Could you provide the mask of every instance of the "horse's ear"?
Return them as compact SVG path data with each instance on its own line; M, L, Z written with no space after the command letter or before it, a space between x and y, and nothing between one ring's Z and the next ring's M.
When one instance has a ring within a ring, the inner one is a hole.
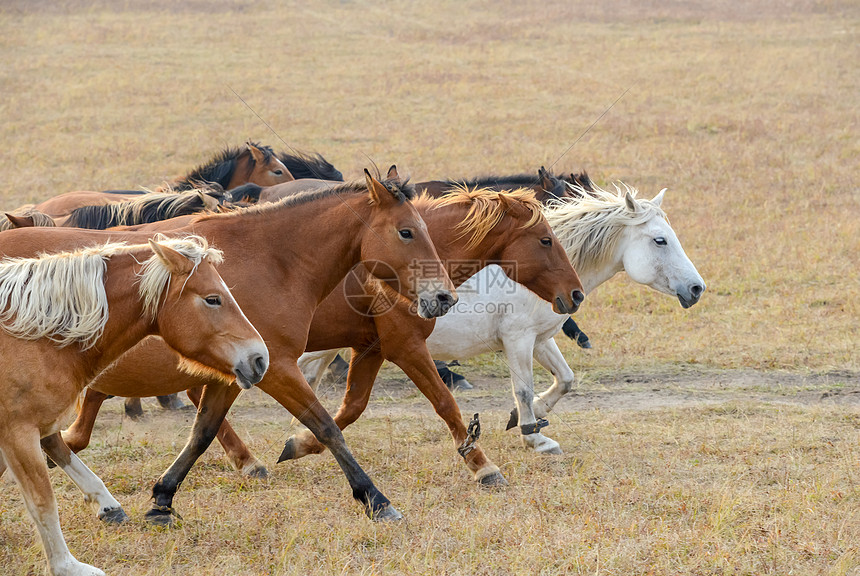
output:
M5 213L6 218L8 219L13 228L36 227L35 221L33 216L14 215L14 214Z
M204 191L198 189L197 192L200 199L202 203L204 209L211 211L216 209L220 204L219 200L215 197Z
M510 211L513 206L511 199L503 192L498 193L498 201L505 211Z
M628 209L632 212L637 212L639 208L635 200L628 189L625 192L625 202Z
M538 172L541 187L546 191L553 191L554 187L552 180L549 173L545 168L546 167L541 166Z
M653 198L651 202L656 206L659 207L661 206L666 188L664 188Z
M391 165L391 166L388 171L385 179L389 179L400 180L396 165Z
M369 173L367 169L364 170L367 188L373 203L380 204L388 200L393 199L393 194L388 189Z
M251 142L248 142L246 145L252 156L255 162L262 165L265 160L265 154L261 149Z
M156 242L150 238L149 244L155 254L162 262L171 274L176 274L181 275L190 273L194 268L194 263L188 258L184 256L175 250L165 245Z

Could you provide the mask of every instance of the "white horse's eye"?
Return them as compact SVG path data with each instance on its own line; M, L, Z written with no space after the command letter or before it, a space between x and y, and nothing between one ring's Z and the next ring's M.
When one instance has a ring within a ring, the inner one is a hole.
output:
M665 238L661 237L656 237L655 239L654 237L654 242L659 246L663 246L667 245L667 242Z

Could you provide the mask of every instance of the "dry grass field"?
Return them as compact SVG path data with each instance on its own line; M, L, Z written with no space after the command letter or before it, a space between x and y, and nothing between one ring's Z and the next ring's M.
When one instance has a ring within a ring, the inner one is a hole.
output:
M322 153L350 178L367 166L396 164L416 180L536 171L541 164L560 172L584 169L601 185L624 180L649 197L668 187L664 208L709 289L694 309L618 277L593 293L577 316L596 346L587 353L561 343L580 380L574 395L560 404L547 433L562 442L566 455L542 458L524 451L504 425L510 403L505 364L493 354L463 363L477 389L457 395L464 414L480 410L485 422L484 448L511 482L503 492L486 492L471 484L438 418L396 369L386 367L366 416L345 434L359 461L407 518L396 526L370 524L351 500L340 470L328 454L275 466L290 418L257 390L244 394L230 416L272 473L268 481L242 479L214 447L189 476L175 502L185 521L172 530L149 529L142 521L152 483L184 443L193 414L162 412L152 404L141 423L123 419L118 402L108 403L85 458L134 518L122 527L101 526L62 473L52 472L66 537L75 556L117 575L408 574L828 574L860 574L860 69L860 5L855 1L647 2L402 2L245 3L228 1L59 2L8 0L0 3L0 196L5 210L75 189L154 187L246 139ZM45 574L44 554L14 483L0 478L0 574ZM323 401L336 408L340 388L329 384Z

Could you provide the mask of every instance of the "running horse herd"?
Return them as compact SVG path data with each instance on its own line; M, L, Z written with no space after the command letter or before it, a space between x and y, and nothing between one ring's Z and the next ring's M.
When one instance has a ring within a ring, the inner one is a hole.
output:
M0 387L0 475L8 468L18 482L42 540L52 575L98 575L104 572L74 559L65 543L48 474L48 462L61 466L106 522L123 522L128 518L102 482L75 454L87 446L98 410L105 398L159 396L165 406L176 406L175 394L184 390L199 409L187 445L155 485L147 521L168 526L174 519L173 497L196 460L217 436L233 466L246 475L266 476L266 469L224 418L241 390L256 386L273 397L307 428L288 439L278 462L329 450L340 465L357 501L374 522L402 518L361 467L340 433L366 409L374 381L384 359L399 366L431 403L449 429L456 450L475 481L484 486L503 486L507 481L479 444L480 424L477 413L466 425L449 386L457 382L443 362L502 349L510 367L515 405L507 428L518 428L524 446L538 453L561 453L560 444L543 433L549 412L573 385L574 376L553 337L561 330L582 345L588 341L570 318L589 292L622 270L635 281L677 298L685 309L698 302L706 286L684 251L661 207L664 190L650 200L638 198L635 189L623 184L602 191L585 174L557 176L542 168L532 175L408 183L391 167L385 177L365 171L363 180L343 182L342 174L319 155L277 154L269 147L252 143L223 151L212 160L157 191L70 192L7 212L0 226L0 347L8 364L16 356L31 360L3 373ZM321 406L314 391L342 347L352 349L344 398L334 418ZM533 358L553 374L554 383L540 395L534 395ZM78 418L66 431L59 429L76 410Z

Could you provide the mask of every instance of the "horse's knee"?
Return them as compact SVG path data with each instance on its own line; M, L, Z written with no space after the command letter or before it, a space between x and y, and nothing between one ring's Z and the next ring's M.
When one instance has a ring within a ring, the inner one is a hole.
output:
M568 393L573 389L575 381L573 374L565 375L559 379L559 388L562 395L566 395Z

